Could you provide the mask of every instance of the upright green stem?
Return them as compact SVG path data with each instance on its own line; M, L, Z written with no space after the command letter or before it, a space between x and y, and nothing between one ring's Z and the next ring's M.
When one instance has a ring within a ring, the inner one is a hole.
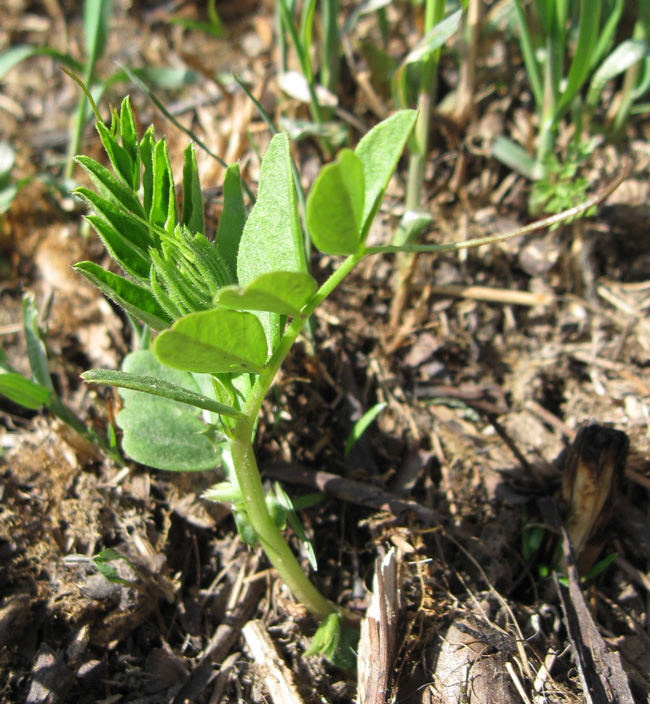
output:
M408 211L420 208L424 177L424 171L428 149L428 138L432 106L437 85L440 50L438 49L424 63L422 77L418 99L418 116L411 142L411 153L409 159L409 166L405 206ZM426 7L424 34L428 34L438 22L444 18L445 0L427 0Z
M627 123L632 106L637 96L636 91L644 63L647 71L647 58L628 67L625 75L621 92L621 99L613 121L612 130L616 139L620 139L624 128ZM633 29L632 39L649 41L650 37L650 0L639 0L638 18Z
M561 84L564 68L566 33L566 27L568 15L568 5L564 2L558 2L553 17L549 19L550 23L547 28L546 54L546 61L544 69L543 101L539 115L540 123L539 127L540 131L536 157L536 169L538 173L538 178L545 176L548 169L549 158L555 149L554 138L557 129L555 124Z
M254 419L247 417L237 423L234 434L229 443L233 464L248 516L252 526L258 536L268 558L296 598L307 607L310 612L319 619L324 619L329 615L342 610L323 596L306 576L296 558L278 528L273 521L266 507L263 488L251 441L252 428Z
M543 102L539 116L540 124L535 167L539 178L543 177L548 167L548 157L554 150L553 127L557 97L556 89L553 82L555 75L552 45L551 39L547 42L548 54L544 75L544 87Z
M268 558L297 599L314 615L321 619L338 612L352 622L354 618L322 595L305 574L282 534L273 521L267 509L262 482L251 442L254 425L264 399L280 367L308 319L315 309L336 287L354 267L367 252L364 248L357 253L348 257L321 287L304 309L300 317L295 318L287 329L264 371L258 378L248 397L241 416L237 419L230 433L229 444L234 468L242 495L246 512Z
M440 49L437 49L424 63L418 99L418 116L410 142L410 151L405 203L405 213L420 210L421 204L425 169L428 153L430 120L437 84ZM391 303L390 320L391 325L396 326L406 303L411 276L414 253L398 255L398 278L393 299ZM445 5L444 0L427 0L424 31L425 35L444 17ZM419 235L421 228L408 226L405 219L393 238L393 245L398 246L411 243Z
M462 15L460 32L461 48L460 71L455 114L455 121L460 128L464 128L473 112L474 106L476 70L479 42L482 6L483 0L470 0Z

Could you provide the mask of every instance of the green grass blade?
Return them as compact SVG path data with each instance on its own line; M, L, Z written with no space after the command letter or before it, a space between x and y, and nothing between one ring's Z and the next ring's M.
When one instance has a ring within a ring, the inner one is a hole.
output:
M436 24L418 43L414 48L406 57L403 62L404 65L419 62L424 62L431 58L433 54L441 48L446 42L458 29L463 11L458 10Z
M304 3L300 31L301 46L308 48L312 46L314 16L316 5L316 0L308 0ZM314 79L314 73L309 50L307 50L306 63L307 72L304 77L311 83Z
M0 373L0 394L6 397L15 403L31 410L38 410L49 403L51 396L51 390L39 384L34 382L18 373Z
M365 0L364 2L356 3L349 14L348 18L342 30L343 34L348 34L351 32L359 18L365 14L376 12L386 7L391 4L392 0Z
M84 29L87 63L93 66L98 59L104 54L108 37L110 20L113 7L113 0L86 0L84 4Z
M543 103L543 87L540 66L538 62L533 41L522 5L522 0L514 0L514 6L519 32L519 39L524 63L529 82L534 96L536 104L539 110Z
M35 56L46 56L67 67L74 72L79 73L83 72L83 64L76 60L68 54L63 53L49 47L37 47L29 45L20 45L9 49L0 56L0 81L13 68L22 61Z
M347 439L344 451L344 458L347 458L354 446L365 432L370 425L375 419L384 409L388 405L383 402L382 403L378 403L368 410L355 424Z
M492 156L505 165L523 175L530 180L535 180L540 176L536 160L520 145L505 137L499 136L493 143L491 147Z
M321 4L322 42L320 76L320 83L328 90L334 94L338 94L338 89L340 70L340 43L338 25L338 19L341 11L340 0L322 0Z
M283 25L285 29L288 33L300 64L302 72L307 80L311 99L311 105L314 117L319 124L323 121L321 109L316 92L311 67L309 55L309 47L303 45L297 32L289 9L285 0L278 0L278 4Z
M578 40L574 56L570 68L566 87L563 92L555 111L554 122L558 121L588 77L591 65L591 59L597 42L600 24L601 7L602 3L598 0L581 0Z
M38 311L35 306L32 299L29 295L24 297L23 302L23 320L27 351L30 367L35 381L40 385L54 393L54 387L50 374L48 365L44 340L38 325Z
M640 60L650 55L650 47L646 41L628 39L622 42L602 63L592 78L585 103L589 109L593 110L607 82L624 72Z
M616 0L616 4L608 13L607 17L598 37L596 45L592 53L590 69L595 70L600 64L608 52L615 38L616 32L624 7L624 0Z

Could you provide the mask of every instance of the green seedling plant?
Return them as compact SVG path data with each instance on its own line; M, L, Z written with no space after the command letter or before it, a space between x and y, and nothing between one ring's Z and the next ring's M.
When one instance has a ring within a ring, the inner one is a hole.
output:
M376 404L363 414L361 418L355 423L347 439L344 450L344 458L347 458L356 444L371 424L385 408L387 404L384 401Z
M530 205L533 211L559 212L585 197L585 184L574 178L578 169L594 148L593 135L597 129L607 135L607 128L598 128L593 119L605 87L612 79L645 63L649 50L642 22L638 23L634 38L624 40L612 50L625 0L581 0L577 3L569 3L564 0L535 0L531 5L532 15L527 15L522 0L515 0L513 6L524 65L536 108L537 128L535 153L531 154L522 146L508 138L499 136L492 145L492 153L497 159L534 182ZM629 114L630 102L636 100L649 87L645 78L635 83L632 79L618 102L621 106L619 114ZM568 152L563 162L556 153L556 144L560 123L569 118L573 130ZM573 49L572 56L568 56L571 45Z
M521 554L525 564L534 566L538 578L544 580L549 578L553 572L558 572L560 584L568 586L568 579L564 576L566 572L562 565L563 557L562 549L560 544L556 544L551 556L547 554L544 557L544 547L554 543L552 534L545 526L531 521L527 511L524 507L523 516L523 527L521 535ZM617 553L610 553L580 576L580 581L584 583L590 581L606 570L617 558Z
M224 184L224 211L213 243L206 238L201 192L193 145L186 150L183 174L183 206L179 213L165 140L155 140L152 127L139 139L129 102L125 99L119 113L114 110L110 127L99 121L97 127L112 166L112 172L84 155L76 159L94 184L94 189L80 188L75 191L93 212L87 217L111 255L128 276L120 276L87 261L74 267L132 316L158 332L151 347L127 355L121 371L93 370L83 375L86 380L120 386L124 405L116 419L123 432L123 452L143 464L167 470L202 470L224 465L230 481L216 490L249 525L248 542L259 541L273 565L294 594L320 620L334 613L341 621L354 621L343 609L323 596L306 576L282 534L283 517L271 516L252 447L260 407L281 365L314 310L367 253L365 238L416 117L412 111L399 112L366 135L355 151L343 150L336 161L322 170L309 197L306 219L314 245L327 254L346 256L342 264L320 288L308 273L287 134L273 136L262 162L257 200L247 216L238 166L228 167ZM279 500L288 516L288 505Z
M257 198L250 212L246 211L238 165L230 165L225 173L223 213L213 242L206 237L201 188L193 145L187 146L182 174L183 200L179 208L165 139L157 140L152 127L139 137L129 101L125 98L119 112L113 109L110 127L98 120L97 128L111 165L111 171L85 155L76 158L95 186L75 191L90 209L89 222L125 275L119 275L86 260L74 267L144 327L138 336L145 341L147 326L156 333L151 345L127 355L120 370L90 370L82 375L86 381L119 387L124 406L115 419L123 434L122 449L127 456L147 466L172 471L224 470L228 480L217 484L207 496L231 504L243 538L250 544L259 544L296 599L325 624L329 642L349 643L344 629L357 621L355 616L321 593L303 570L282 532L287 522L306 541L295 515L296 506L279 488L266 496L253 449L259 412L279 370L311 315L366 255L406 251L403 246L367 246L366 237L416 119L415 111L399 111L368 132L354 150L344 149L318 174L307 200L305 221L312 244L327 256L340 257L338 266L320 286L308 272L288 137L284 132L272 137L261 164ZM411 245L407 251L444 251L485 244L507 238L502 235L446 245ZM538 228L556 221L549 217Z
M314 135L318 137L325 153L330 157L335 147L344 143L347 138L347 129L333 121L335 107L339 88L341 43L338 26L338 20L341 10L340 0L322 0L318 3L320 11L320 49L318 60L312 50L314 43L317 5L316 0L305 0L299 9L295 0L278 0L276 6L281 69L280 80L282 87L288 94L309 104L311 122L283 119L282 126L296 136ZM298 61L300 74L289 71L289 43Z
M208 22L204 21L182 17L173 17L170 21L171 24L182 26L185 29L205 32L217 38L221 38L225 32L220 18L216 9L216 0L208 0L206 10L207 10Z

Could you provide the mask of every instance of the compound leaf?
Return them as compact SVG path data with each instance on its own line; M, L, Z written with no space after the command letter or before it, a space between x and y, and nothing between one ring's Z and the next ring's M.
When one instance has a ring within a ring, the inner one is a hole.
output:
M199 176L194 147L190 142L185 151L185 156L183 172L183 191L182 222L192 233L204 233L205 229L203 205L203 201Z
M365 189L362 222L362 239L364 239L375 215L380 206L383 195L417 117L417 112L412 110L401 110L380 123L364 136L357 146L355 153L363 165Z
M95 185L100 194L105 198L124 208L142 219L146 218L142 207L136 195L126 186L117 179L110 171L100 164L87 156L81 155L74 159L87 173Z
M151 210L149 217L152 224L160 226L168 232L173 232L177 219L173 174L168 155L166 140L162 139L155 143L153 154L153 186Z
M218 402L204 395L167 381L163 379L121 371L94 369L82 373L82 378L88 383L104 384L121 388L144 392L156 396L165 398L206 410L219 415L232 416L240 415L240 412L230 406Z
M158 302L150 290L106 270L92 262L85 261L77 264L72 267L84 276L114 302L155 330L165 330L172 322L170 317Z
M237 271L239 285L245 286L262 274L280 271L297 271L306 272L306 266L301 228L293 179L288 136L284 132L273 137L261 164L259 186L257 200L245 224L238 250Z
M246 219L239 165L235 164L228 167L225 174L223 189L224 189L224 203L222 215L219 221L215 243L219 255L233 273L237 273L237 259L240 242Z
M133 184L134 191L138 190L140 182L140 158L138 144L138 135L133 112L130 103L128 95L122 101L120 113L120 134L122 146L129 155L135 167L134 179Z
M109 128L104 123L97 121L96 128L109 158L114 171L124 182L131 190L136 191L138 187L136 182L137 178L136 173L139 164L132 159L128 151L120 145L117 138ZM113 115L113 120L119 122L119 117L115 111Z

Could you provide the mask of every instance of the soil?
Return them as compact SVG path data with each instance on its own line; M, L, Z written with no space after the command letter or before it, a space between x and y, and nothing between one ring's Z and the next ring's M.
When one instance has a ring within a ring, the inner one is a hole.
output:
M312 334L294 349L262 411L257 441L258 461L269 483L277 478L292 498L319 490L325 499L299 515L319 561L314 580L325 595L364 616L379 558L393 550L398 584L393 640L363 658L387 658L387 691L368 702L650 701L650 367L647 119L638 116L615 147L601 140L584 171L590 194L609 183L633 157L631 174L594 216L539 233L464 252L415 258L404 309L390 322L399 266L391 254L366 259L315 314ZM0 396L0 701L5 702L324 702L346 704L357 700L357 674L306 652L317 624L279 581L261 554L242 543L228 509L201 499L219 472L166 473L107 458L46 412L29 411ZM79 373L92 367L116 369L133 344L128 319L69 268L84 258L109 266L108 256L84 224L82 205L51 186L61 175L79 90L50 57L35 57L17 65L1 79L0 134L16 150L15 179L31 176L0 221L0 336L11 365L30 375L22 319L22 296L33 295L46 331L50 368L56 391L86 424L105 436L116 405L111 391L83 385ZM250 0L216 2L226 33L220 38L170 22L171 17L206 20L204 4L116 0L105 53L96 72L106 78L121 65L187 69L199 80L156 93L176 119L230 163L239 159L244 177L255 190L259 159L271 137L252 103L225 75L240 74L272 117L308 118L307 108L278 88L273 3ZM424 201L434 221L424 240L448 243L527 225L530 184L489 157L489 142L498 134L533 130L532 104L515 42L505 29L496 27L481 46L475 107L464 126L439 111L433 120ZM83 58L83 19L78 2L3 0L0 52L21 44L47 45ZM560 506L569 533L577 520L570 507L588 494L570 483L583 470L605 499L577 565L583 571L610 555L613 559L595 578L562 586L549 572L562 525L547 506ZM359 80L362 42L379 40L376 22L367 14L349 37L354 66L344 63L338 118L353 145L378 119ZM178 174L187 138L138 87L123 81L109 86L99 104L103 111L129 93L140 123L166 135ZM261 666L244 626L261 623L295 687L292 697L269 693L271 667ZM374 244L388 244L403 212L406 159L401 161L370 237ZM416 43L421 19L410 4L393 4L389 52L401 57ZM198 149L211 235L219 218L223 169ZM310 137L292 144L307 189L326 157L318 142ZM345 439L364 412L379 402L387 405L346 458ZM121 584L100 575L92 558L110 547L128 559L117 563ZM455 57L443 55L440 94L457 84ZM97 135L89 124L84 134L83 153L103 160ZM323 280L338 260L314 253L313 274ZM596 664L590 669L579 657L587 648ZM611 694L592 689L605 681Z

